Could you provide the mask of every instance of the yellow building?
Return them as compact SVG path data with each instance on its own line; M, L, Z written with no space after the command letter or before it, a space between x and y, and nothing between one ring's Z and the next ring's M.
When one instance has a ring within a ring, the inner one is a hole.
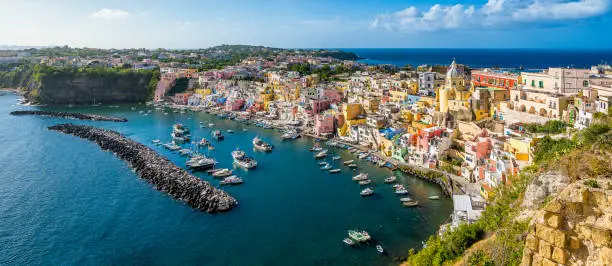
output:
M202 96L203 97L210 95L212 93L212 89L208 88L204 89L197 89L195 90L195 94L198 94Z
M378 111L380 102L380 99L376 97L370 97L363 100L363 106L369 111L374 112Z
M274 101L275 99L274 89L270 87L266 87L260 94L259 97L260 97L260 101L263 103L265 111L266 110L268 110L268 105L269 107L270 102Z
M504 149L509 152L513 154L517 160L522 161L531 161L532 158L531 153L531 149L534 143L534 139L523 137L514 137L516 138L511 138L506 141L504 145Z
M449 111L457 111L463 109L469 109L469 99L471 96L471 91L466 87L467 79L464 75L459 73L455 60L454 59L447 72L444 86L439 89L437 94L439 111L446 113Z

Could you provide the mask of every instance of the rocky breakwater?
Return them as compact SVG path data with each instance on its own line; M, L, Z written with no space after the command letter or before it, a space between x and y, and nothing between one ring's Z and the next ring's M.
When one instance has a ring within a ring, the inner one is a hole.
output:
M101 121L122 122L126 122L129 121L125 118L118 117L106 116L91 114L86 114L65 112L43 111L14 111L9 114L14 115L35 115L55 117L76 119L83 120Z
M526 241L521 265L612 265L612 181L608 179L600 179L583 182L579 181L570 185L561 191L558 196L549 201L542 209L537 211L530 225Z
M117 132L88 126L69 124L61 124L49 127L49 129L72 135L95 142L104 150L111 151L131 166L141 178L152 184L156 189L166 193L172 197L183 202L192 207L199 210L211 213L226 211L237 205L237 201L224 191L214 188L211 184L196 177L184 170L178 167L167 159L160 156L154 151L146 146L125 137Z

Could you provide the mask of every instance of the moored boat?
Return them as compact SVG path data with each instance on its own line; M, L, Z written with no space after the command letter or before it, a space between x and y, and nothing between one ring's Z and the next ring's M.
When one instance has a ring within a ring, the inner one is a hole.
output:
M355 241L351 240L353 239L348 238L344 238L343 241L346 244L350 246L351 246L355 245Z
M320 159L326 157L327 154L326 151L322 151L320 152L319 152L313 156L317 159Z
M418 206L419 202L417 201L404 201L406 202L402 202L402 205L406 207L411 207Z
M330 169L329 172L332 173L338 173L342 170L340 169Z
M378 253L379 252L381 254L385 253L384 252L384 250L382 246L380 245L376 245L376 249Z
M237 149L231 152L231 154L234 160L241 160L246 156L245 152L237 148Z
M222 185L232 185L241 184L245 181L243 179L238 177L234 175L227 177L222 180L219 184Z
M331 158L333 159L331 160L339 160L342 158L339 156L335 156Z
M368 179L368 174L364 173L361 173L355 176L353 176L352 180L355 181L362 181Z
M364 197L370 196L374 194L374 190L373 189L368 187L368 188L365 189L360 192L360 194L363 198Z
M360 181L357 183L360 185L367 185L371 183L372 181L368 179Z
M257 165L257 161L251 157L245 156L241 158L243 159L236 160L235 158L234 163L234 164L238 165L238 166L246 169L250 169L256 167Z
M273 147L269 144L263 141L259 138L257 136L253 139L252 143L255 149L261 151L267 152L272 151Z
M152 143L156 145L158 145L162 142L158 139L154 139L153 141L152 139Z
M295 131L291 130L286 132L280 137L284 140L295 139L299 137L301 135Z
M214 130L212 133L212 138L218 141L220 141L224 139L224 137L221 132L220 130Z
M349 165L353 163L354 161L355 160L351 160L343 162L344 165Z
M433 196L429 196L428 199L433 200L438 200L440 197L437 195L431 195Z
M408 194L408 191L404 189L399 189L395 191L395 194L399 195L403 195Z
M322 170L328 170L332 168L333 167L329 164L327 164L319 168Z
M232 171L226 168L222 168L224 169L220 169L212 173L212 176L215 177L219 178L228 176L232 175Z
M396 181L397 179L397 177L395 176L391 176L386 178L385 178L384 182L387 183L392 183Z

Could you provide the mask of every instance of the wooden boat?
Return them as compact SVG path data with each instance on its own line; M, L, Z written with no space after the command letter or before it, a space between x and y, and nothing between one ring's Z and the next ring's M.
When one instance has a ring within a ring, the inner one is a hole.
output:
M407 202L402 202L402 205L406 207L411 207L418 206L419 202L417 201L405 201Z

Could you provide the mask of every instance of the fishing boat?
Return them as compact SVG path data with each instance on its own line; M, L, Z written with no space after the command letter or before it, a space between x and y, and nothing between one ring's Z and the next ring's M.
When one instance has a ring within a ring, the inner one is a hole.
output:
M286 132L280 137L284 140L295 139L299 137L301 135L295 131L291 130Z
M234 160L234 164L238 165L238 166L246 169L250 169L256 167L257 165L257 161L250 157L246 156L245 155L242 159L238 160Z
M229 129L226 131L231 134L235 133L234 132L233 130Z
M403 195L408 194L408 191L405 189L399 189L395 191L395 194L399 195Z
M156 145L160 145L161 143L162 142L158 139L154 139L156 140L152 140L152 143Z
M360 195L363 197L365 197L373 195L374 191L373 189L368 187L368 188L365 189L360 192Z
M181 146L177 145L173 140L172 142L164 144L163 146L167 149L171 151L181 150Z
M234 175L231 176L227 177L222 180L219 184L222 185L233 185L245 183L243 179L238 177Z
M194 158L190 159L186 164L187 168L189 168L195 170L202 170L212 168L216 164L215 160L211 158L207 158L203 156L202 157Z
M218 141L220 141L224 139L224 137L221 132L220 130L214 130L212 133L212 138Z
M212 176L217 178L226 177L232 175L232 171L226 168L222 168L224 169L220 169L212 173Z
M324 165L329 164L325 161L320 162L317 164L321 165Z
M354 161L355 160L351 160L343 162L344 165L349 165L353 163Z
M246 156L245 152L237 148L237 149L231 152L231 154L234 160L241 160Z
M368 179L360 181L357 183L360 185L367 185L371 183L372 181Z
M396 181L397 179L397 177L395 176L391 176L384 179L385 184L386 183L392 183Z
M403 185L399 184L395 184L394 183L393 188L397 190L404 189L405 189Z
M313 147L309 150L313 152L318 152L324 150L320 147L315 147L317 146Z
M433 200L438 200L440 197L436 195L431 195L433 196L429 196L428 199Z
M404 202L408 202L413 201L413 199L409 197L404 197L399 199L401 200L399 201Z
M320 152L319 152L313 156L317 159L320 159L326 157L327 154L326 151L322 151Z
M355 164L349 164L348 167L352 168L356 168L358 166Z
M353 230L348 230L348 235L351 239L356 241L359 242L365 242L371 240L371 238L369 234L365 231Z
M355 176L353 176L352 180L355 181L362 181L368 179L368 174L364 173L361 173Z
M404 201L406 202L402 202L402 205L406 207L411 207L418 206L419 202L417 201Z
M339 160L342 158L339 156L335 156L331 158L333 159L331 160Z
M201 146L206 146L210 144L210 143L206 138L202 138L199 142L198 144Z
M273 147L269 144L263 141L259 138L257 136L253 139L252 144L253 144L255 149L261 151L268 152L272 151Z
M338 173L342 170L340 169L332 169L328 171L331 173Z
M384 254L384 250L382 246L380 245L376 245L376 248L377 252L381 253L379 254Z
M332 168L333 167L329 164L327 164L319 168L322 170L328 170Z
M351 240L353 239L348 238L344 238L343 241L346 244L350 246L352 246L356 244L355 241Z

